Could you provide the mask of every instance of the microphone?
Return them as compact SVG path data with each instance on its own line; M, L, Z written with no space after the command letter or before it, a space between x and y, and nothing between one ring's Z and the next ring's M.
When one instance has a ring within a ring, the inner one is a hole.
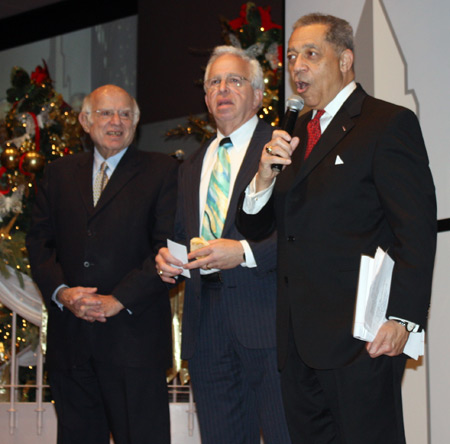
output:
M301 97L297 95L293 95L287 100L286 104L287 108L286 112L282 121L281 128L287 132L291 135L295 125L299 112L303 109L304 105L304 101ZM283 165L279 164L272 164L271 168L274 171L281 172Z

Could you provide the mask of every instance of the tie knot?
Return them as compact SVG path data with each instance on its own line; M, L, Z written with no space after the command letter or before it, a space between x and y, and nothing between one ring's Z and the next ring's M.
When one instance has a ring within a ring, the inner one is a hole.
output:
M219 144L220 147L223 147L227 149L233 146L233 145L230 138L228 137L226 137L222 139Z
M325 110L318 110L314 118L314 120L319 120L325 112Z

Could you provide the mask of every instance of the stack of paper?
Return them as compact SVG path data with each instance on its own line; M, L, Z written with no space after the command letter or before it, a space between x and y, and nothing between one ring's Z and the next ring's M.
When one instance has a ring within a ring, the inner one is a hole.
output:
M354 324L353 336L358 339L369 342L373 341L381 325L387 321L386 316L386 312L389 300L390 288L394 263L387 253L378 247L375 258L362 255L361 259ZM421 332L411 333L405 346L404 353L416 360L424 354L424 344L425 334L423 330Z

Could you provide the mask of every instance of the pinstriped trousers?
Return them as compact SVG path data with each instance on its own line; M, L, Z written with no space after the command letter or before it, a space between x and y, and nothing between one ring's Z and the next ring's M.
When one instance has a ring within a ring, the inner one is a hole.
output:
M189 367L200 426L202 444L259 444L262 432L265 444L289 444L290 440L287 428L282 401L280 383L280 376L277 369L276 348L262 349L250 349L243 346L237 339L232 329L225 300L222 296L221 283L202 283L202 302L201 325L194 356L189 361Z

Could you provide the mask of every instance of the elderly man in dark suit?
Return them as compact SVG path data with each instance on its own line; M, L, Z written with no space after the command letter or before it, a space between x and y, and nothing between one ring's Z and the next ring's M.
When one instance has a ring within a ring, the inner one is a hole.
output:
M187 279L183 321L182 357L188 360L203 444L259 444L261 428L266 444L290 443L283 410L275 347L276 254L275 235L261 242L247 242L237 231L234 223L237 203L240 194L257 171L261 147L271 136L271 127L257 118L256 113L261 105L264 86L262 71L258 62L239 49L224 45L215 49L209 61L205 74L206 103L217 124L217 138L203 146L180 167L179 190L175 228L177 240L188 246L192 238L201 236L209 245L189 254L191 261L186 267L191 270L191 279ZM175 283L174 277L182 272L171 265L184 266L164 248L157 255L158 270L164 282Z
M299 119L292 137L284 131L276 131L264 148L258 173L248 189L238 221L239 230L252 239L265 238L275 227L278 231L278 288L277 333L283 395L290 433L293 443L399 444L405 442L401 397L401 381L406 359L402 352L410 334L425 327L430 297L436 238L436 215L435 192L423 139L416 116L410 110L369 97L354 80L353 59L353 32L347 21L320 14L311 14L298 20L289 41L287 55L289 71L298 93L312 110ZM360 259L363 254L373 256L378 246L384 248L395 262L386 320L372 343L365 344L351 336ZM270 166L275 163L285 168L279 175Z
M170 443L168 400L165 373L170 364L171 346L171 316L167 289L155 272L154 255L172 233L176 192L177 163L165 155L141 152L131 145L139 118L139 110L135 100L125 90L113 85L107 85L97 89L85 98L79 120L96 145L94 151L69 156L48 165L34 208L32 228L28 234L27 243L33 276L41 291L49 313L47 365L58 418L58 444L109 444L111 431L116 444Z

